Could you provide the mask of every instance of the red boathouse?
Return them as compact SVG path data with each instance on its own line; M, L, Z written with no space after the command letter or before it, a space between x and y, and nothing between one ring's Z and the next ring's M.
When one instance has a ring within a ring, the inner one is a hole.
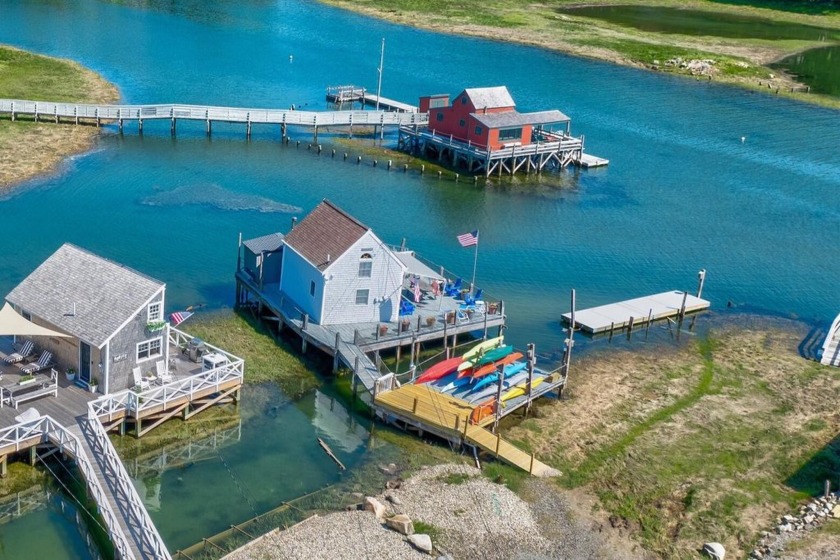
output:
M514 173L521 169L539 171L548 166L561 168L582 157L583 139L570 136L570 118L558 110L523 113L518 112L514 101L506 87L466 88L451 103L449 94L424 96L419 99L419 112L429 114L429 123L426 128L401 127L399 146L406 151L463 169L470 173Z

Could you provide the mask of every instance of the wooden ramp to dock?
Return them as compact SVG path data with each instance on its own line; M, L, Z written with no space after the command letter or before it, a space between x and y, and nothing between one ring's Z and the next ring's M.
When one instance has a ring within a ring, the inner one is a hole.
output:
M592 334L639 325L658 320L678 316L682 312L687 314L707 309L710 305L709 301L691 295L681 291L670 291L577 311L575 313L575 327ZM565 313L561 316L566 323L571 322L571 313ZM685 307L683 312L683 301L685 297Z
M828 332L824 343L821 350L820 362L824 365L840 366L840 314L835 319Z
M458 438L467 443L474 445L504 461L536 476L550 476L558 474L555 470L541 462L531 455L519 449L509 442L478 425L469 425L469 417L475 407L465 401L433 389L425 385L408 384L393 390L377 395L374 404L409 421L412 425L430 431L448 439ZM491 415L481 423L485 424L492 423L493 419Z

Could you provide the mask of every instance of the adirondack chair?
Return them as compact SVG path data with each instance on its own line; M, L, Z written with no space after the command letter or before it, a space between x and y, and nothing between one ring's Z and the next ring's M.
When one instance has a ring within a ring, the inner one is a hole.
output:
M143 376L140 366L133 368L132 372L135 385L135 389L145 390L150 388L150 381Z
M459 276L453 284L447 284L444 289L445 295L451 297L455 297L459 296L462 284L462 280Z
M168 369L164 360L160 360L155 363L156 371L156 376L161 382L165 384L171 382L173 378Z

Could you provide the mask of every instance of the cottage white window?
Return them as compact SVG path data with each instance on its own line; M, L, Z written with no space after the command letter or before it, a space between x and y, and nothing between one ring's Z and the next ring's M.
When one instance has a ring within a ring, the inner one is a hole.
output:
M310 284L310 296L313 296L314 298L316 285L314 281L311 281Z
M363 253L360 258L359 269L358 277L370 278L372 274L372 255L369 253Z
M162 337L157 338L137 343L136 362L144 361L158 357L162 355Z
M361 305L367 305L369 297L369 289L361 289L356 291L356 299L355 303Z
M162 321L162 307L160 302L157 302L149 304L148 309L148 321L149 323Z

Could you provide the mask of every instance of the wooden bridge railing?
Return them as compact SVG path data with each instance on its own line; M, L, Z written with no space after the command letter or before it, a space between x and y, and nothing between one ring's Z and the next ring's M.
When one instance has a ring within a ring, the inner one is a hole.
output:
M310 126L370 125L389 126L420 125L428 124L428 114L390 111L306 111L258 108L244 108L170 104L148 105L96 105L24 100L0 99L0 113L10 113L13 119L16 115L30 115L35 117L54 118L125 120L183 119L201 121L215 121L263 124L279 124Z

